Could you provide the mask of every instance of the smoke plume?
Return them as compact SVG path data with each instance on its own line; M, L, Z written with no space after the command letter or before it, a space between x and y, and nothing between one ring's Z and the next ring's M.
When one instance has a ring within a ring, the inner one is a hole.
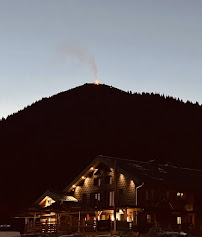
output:
M88 67L93 74L96 81L97 80L97 76L98 72L97 65L96 65L94 57L86 50L81 47L81 46L77 44L73 44L67 43L66 44L65 43L61 49L60 48L62 55L66 58L64 59L68 59L72 60L72 59L76 60L79 64L84 65L85 65Z

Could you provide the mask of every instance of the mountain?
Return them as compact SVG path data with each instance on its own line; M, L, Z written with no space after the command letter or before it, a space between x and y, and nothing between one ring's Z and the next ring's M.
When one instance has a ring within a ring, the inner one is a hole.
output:
M0 139L1 163L0 182L1 186L0 211L4 210L8 213L17 207L29 205L34 201L48 188L55 188L62 189L96 156L101 154L111 156L139 160L156 160L161 163L170 162L183 166L202 169L202 107L197 104L185 103L170 97L166 97L155 94L139 93L125 92L110 86L104 85L85 84L85 85L60 93L49 98L44 98L21 111L8 117L0 122Z

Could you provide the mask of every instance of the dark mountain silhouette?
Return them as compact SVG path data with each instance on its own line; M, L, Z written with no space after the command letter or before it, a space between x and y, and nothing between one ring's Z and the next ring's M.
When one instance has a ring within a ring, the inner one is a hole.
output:
M39 101L0 122L0 138L1 166L0 179L1 185L0 210L10 214L9 210L13 210L17 207L29 205L34 201L48 188L55 188L62 189L96 156L101 154L110 156L141 160L156 160L163 163L170 161L182 166L202 169L202 107L198 103L194 104L155 94L134 94L104 85L85 84L84 85Z

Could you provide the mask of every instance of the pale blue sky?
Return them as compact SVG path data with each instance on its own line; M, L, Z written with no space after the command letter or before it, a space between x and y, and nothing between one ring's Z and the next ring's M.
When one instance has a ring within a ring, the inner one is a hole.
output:
M0 116L1 117L17 111L43 97L47 97L85 83L95 81L95 66L98 71L98 78L101 83L109 84L124 90L130 90L134 92L156 92L195 102L202 103L202 13L202 0L196 0L31 0L0 0Z

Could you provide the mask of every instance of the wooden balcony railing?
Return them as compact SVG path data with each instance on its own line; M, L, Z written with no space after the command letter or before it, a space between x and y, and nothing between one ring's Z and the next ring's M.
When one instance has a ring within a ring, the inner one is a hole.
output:
M92 232L96 230L96 226L94 223L90 222L85 222L77 223L79 222L74 223L60 222L42 222L36 221L34 222L30 222L25 225L25 232L26 234L49 233L59 233L64 234L62 233L68 234L66 233L81 232Z

